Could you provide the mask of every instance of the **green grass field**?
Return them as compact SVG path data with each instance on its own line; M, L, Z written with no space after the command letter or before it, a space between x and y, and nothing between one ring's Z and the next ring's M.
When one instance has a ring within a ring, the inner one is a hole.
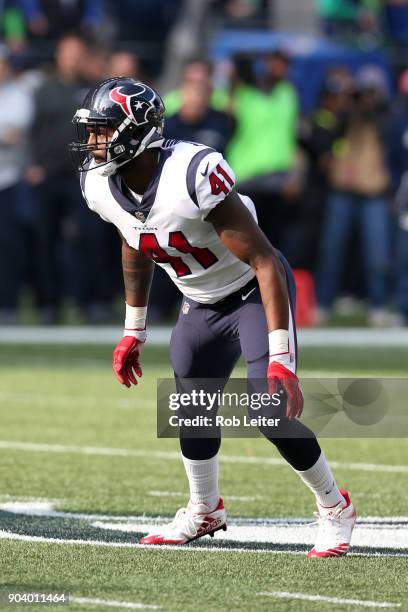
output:
M262 439L225 439L222 446L221 489L231 522L231 540L217 533L213 540L207 537L180 549L148 549L136 545L145 525L173 515L176 509L187 502L186 484L176 440L156 438L156 379L172 376L167 350L146 347L143 357L144 375L139 387L128 390L116 383L110 367L111 347L0 345L0 609L8 609L5 592L57 591L70 593L73 600L64 610L114 610L113 601L158 606L163 610L355 610L371 601L375 610L383 602L408 611L408 551L407 536L408 518L392 524L387 517L408 517L407 454L406 439L324 439L320 442L328 458L336 463L334 470L339 483L350 490L360 517L368 522L355 529L367 530L368 543L357 545L349 557L325 560L306 559L304 552L309 546L292 532L303 534L310 526L293 527L289 519L312 518L314 498L282 461L274 447ZM301 354L301 376L406 376L408 349L324 349L304 349ZM273 526L256 518L282 519L275 533L283 533L283 540L274 540ZM333 598L340 601L294 599L295 593ZM388 536L396 542L384 547ZM245 375L241 365L234 375Z

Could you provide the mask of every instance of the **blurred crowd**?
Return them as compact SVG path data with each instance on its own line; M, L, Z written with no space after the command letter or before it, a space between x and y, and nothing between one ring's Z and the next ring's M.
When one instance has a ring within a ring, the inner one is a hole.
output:
M167 33L179 15L184 0L4 0L0 0L1 29L4 40L21 64L25 66L49 60L55 49L56 42L61 36L74 32L84 36L97 47L103 49L123 41L142 54L148 71L152 73L157 72L161 67Z
M398 95L391 99L385 74L378 66L366 65L353 75L343 66L332 66L322 84L317 108L309 115L301 115L296 90L288 78L291 60L284 52L278 51L262 56L262 70L259 70L259 58L237 56L233 65L229 94L211 87L211 67L207 62L198 61L187 64L180 90L165 97L170 116L166 128L169 136L201 141L222 150L236 173L238 190L250 196L255 202L259 223L274 245L282 250L294 268L309 271L315 279L319 322L328 321L335 299L342 294L367 299L369 322L374 325L385 325L397 320L408 321L408 70L403 71L399 79ZM392 302L399 316L391 317L388 308Z
M359 44L364 47L376 46L386 41L392 41L397 45L408 45L408 2L404 0L314 0L323 32L332 37L354 44Z
M319 322L326 322L339 295L366 301L370 324L408 323L408 62L400 59L393 92L381 67L366 64L353 72L341 65L331 65L323 79L315 110L302 114L298 94L290 78L292 59L284 49L256 55L240 52L229 62L222 89L216 86L213 65L201 56L186 60L178 87L163 93L167 116L165 137L201 142L222 152L236 173L237 189L253 198L261 227L275 246L282 250L294 268L308 272L315 282ZM161 65L136 55L133 48L113 41L144 40L152 11L159 17L149 38L162 48L182 2L116 0L112 3L95 0L3 0L3 43L0 48L0 324L17 323L22 296L29 296L39 322L49 324L61 322L65 301L71 301L83 321L100 324L113 321L122 290L119 238L113 228L87 209L66 147L72 138L71 119L89 87L109 76L125 75L147 80L157 86ZM343 36L352 21L357 29L368 23L368 14L380 20L376 0L318 0L317 5L325 31ZM180 296L161 270L156 271L151 300L150 322L166 321L175 313ZM271 4L265 1L213 1L213 6L227 23L242 19L249 23L264 18ZM389 0L387 9L406 10L406 0ZM35 60L31 48L37 38L40 43ZM340 7L351 12L335 13Z

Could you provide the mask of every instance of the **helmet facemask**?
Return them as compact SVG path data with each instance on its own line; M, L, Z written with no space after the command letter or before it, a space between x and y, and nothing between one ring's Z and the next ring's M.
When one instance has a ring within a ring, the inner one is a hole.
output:
M148 131L135 127L129 119L125 119L110 137L109 133L113 126L107 119L78 119L74 117L75 141L70 144L70 151L75 165L80 173L94 168L102 176L111 176L122 166L141 154L147 148L158 146L162 139L161 132L158 128L152 128ZM105 161L95 161L91 152L96 150L105 152ZM90 133L94 133L96 137L93 143L88 143Z
M164 107L160 97L154 90L139 82L123 77L116 79L109 79L97 86L95 90L90 92L84 102L83 107L78 110L73 119L75 139L69 147L75 166L79 172L94 170L102 176L111 176L121 167L142 153L145 149L159 146L163 140L163 119ZM104 159L92 154L97 150L104 153ZM95 133L95 138L89 143L91 133Z

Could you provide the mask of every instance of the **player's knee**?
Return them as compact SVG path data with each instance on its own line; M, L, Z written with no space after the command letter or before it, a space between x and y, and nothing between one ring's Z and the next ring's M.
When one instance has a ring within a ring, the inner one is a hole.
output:
M187 431L180 432L180 446L182 454L185 457L192 460L206 460L211 458L218 453L221 443L221 437L213 438L191 438L187 437Z

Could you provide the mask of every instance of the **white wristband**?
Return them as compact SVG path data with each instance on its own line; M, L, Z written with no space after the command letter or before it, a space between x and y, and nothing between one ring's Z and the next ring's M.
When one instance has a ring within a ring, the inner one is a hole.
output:
M123 336L131 336L135 337L141 341L144 342L146 338L146 321L147 307L135 307L131 306L126 303L126 307L125 326Z
M290 364L291 359L289 345L289 335L288 330L278 329L268 333L269 349L269 363L274 362L278 362L284 365Z

